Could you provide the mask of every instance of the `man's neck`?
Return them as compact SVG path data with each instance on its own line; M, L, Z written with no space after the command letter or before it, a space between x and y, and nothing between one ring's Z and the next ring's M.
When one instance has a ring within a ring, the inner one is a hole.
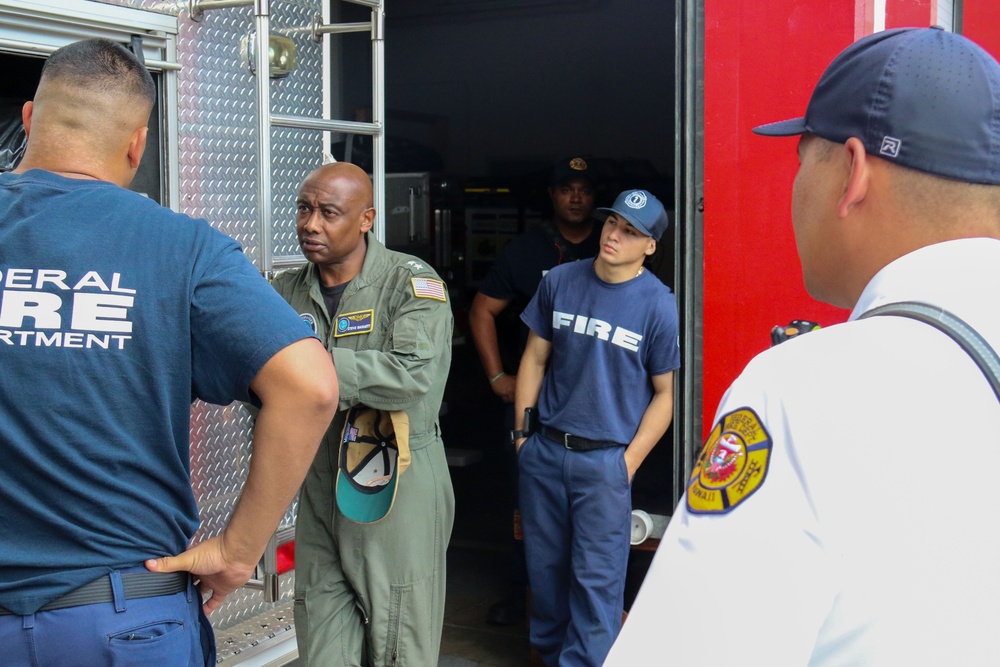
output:
M31 169L38 169L51 172L67 178L95 180L101 180L127 187L130 181L124 182L120 175L113 172L110 165L96 158L90 157L86 147L73 144L68 144L57 149L49 149L42 139L36 137L37 143L41 144L41 148L29 145L18 166L14 169L14 173L22 173Z
M50 172L67 178L89 180L105 180L88 172L76 170L63 170L30 164L24 164L23 162L16 167L12 173L23 173L32 169L38 169Z
M351 257L342 262L338 263L323 265L317 265L317 269L322 285L328 287L332 287L349 282L361 272L366 255L366 252L357 257Z
M611 265L605 262L598 256L594 261L594 270L597 276L603 281L610 284L624 283L637 277L644 272L643 261L641 260L625 265Z

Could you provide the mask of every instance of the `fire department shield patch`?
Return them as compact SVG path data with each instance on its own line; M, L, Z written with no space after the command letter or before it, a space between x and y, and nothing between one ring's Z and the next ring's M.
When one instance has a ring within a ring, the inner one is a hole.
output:
M740 408L721 417L705 444L689 480L687 496L687 507L690 512L698 514L723 514L729 512L754 493L763 483L766 476L772 444L772 440L757 414L751 408Z

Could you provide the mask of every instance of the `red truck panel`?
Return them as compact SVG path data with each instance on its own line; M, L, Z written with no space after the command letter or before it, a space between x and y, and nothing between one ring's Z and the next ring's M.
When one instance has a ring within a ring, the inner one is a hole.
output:
M704 135L704 244L702 437L707 436L719 401L726 388L753 356L770 346L770 328L794 319L808 319L828 325L846 320L847 312L812 300L803 287L790 220L791 185L797 168L796 139L761 138L750 133L753 125L803 114L813 86L831 59L852 41L874 30L875 0L833 0L804 2L796 0L705 0ZM1000 54L1000 3L995 0L965 0L962 32L995 55ZM885 0L885 27L930 26L937 22L937 0Z
M925 27L937 24L937 0L888 0L886 4L886 13L885 22L886 28L909 27Z
M1000 58L1000 3L995 0L964 0L963 34L979 44L995 57Z
M707 436L716 407L724 391L747 362L770 345L770 328L794 319L810 319L825 325L845 320L847 313L810 299L803 286L790 220L791 183L797 168L796 139L761 138L751 133L753 125L803 114L813 86L830 60L854 39L856 15L840 0L804 3L799 0L705 0L704 286L703 299L703 437Z

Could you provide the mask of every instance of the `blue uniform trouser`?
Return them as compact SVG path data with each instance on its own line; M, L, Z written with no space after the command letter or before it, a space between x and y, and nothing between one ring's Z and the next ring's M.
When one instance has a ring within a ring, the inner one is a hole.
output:
M0 615L0 664L10 667L202 667L215 664L214 635L207 619L201 611L201 597L190 582L187 591L165 596L126 600L122 597L114 602L85 605L25 615ZM142 566L121 572L144 571Z
M549 667L601 667L621 627L625 579L630 544L631 496L623 446L581 452L568 450L564 445L535 434L526 439L519 453L520 504L531 596L530 642Z

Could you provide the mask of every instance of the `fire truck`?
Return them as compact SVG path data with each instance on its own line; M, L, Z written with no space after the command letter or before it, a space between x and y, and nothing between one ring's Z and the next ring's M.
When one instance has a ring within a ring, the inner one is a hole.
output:
M412 0L0 0L0 169L17 163L17 120L22 102L31 98L45 57L58 47L81 38L100 36L120 41L141 55L159 87L146 154L133 188L176 210L205 219L237 239L265 276L302 262L289 209L302 178L340 142L350 148L359 136L368 140L377 211L376 235L396 247L418 248L441 272L462 270L451 207L428 206L426 181L386 170L385 58L386 14ZM797 165L793 143L753 137L752 126L801 113L823 68L845 45L864 35L893 27L938 25L966 35L1000 56L1000 2L985 0L660 0L669 16L658 29L673 40L673 117L663 119L658 131L673 138L671 237L663 242L671 255L657 272L677 293L681 322L682 368L677 377L675 422L659 448L667 454L658 475L668 479L666 496L650 506L638 540L656 545L725 389L747 362L770 344L769 332L775 325L799 319L826 325L845 320L847 313L811 300L803 288L790 223L791 184ZM293 504L268 547L255 578L213 615L221 664L281 665L296 657L291 608L295 509ZM251 419L241 405L220 407L197 403L191 408L192 478L203 521L196 541L221 532L244 480L251 450ZM372 66L370 112L344 119L336 57L346 52L335 40L353 32L371 41L364 61ZM426 0L421 11L448 13L465 4L480 12L516 8L525 15L556 6L566 14L593 10L603 0ZM468 21L443 19L448 31L466 31ZM458 445L450 453L458 467L469 453Z

